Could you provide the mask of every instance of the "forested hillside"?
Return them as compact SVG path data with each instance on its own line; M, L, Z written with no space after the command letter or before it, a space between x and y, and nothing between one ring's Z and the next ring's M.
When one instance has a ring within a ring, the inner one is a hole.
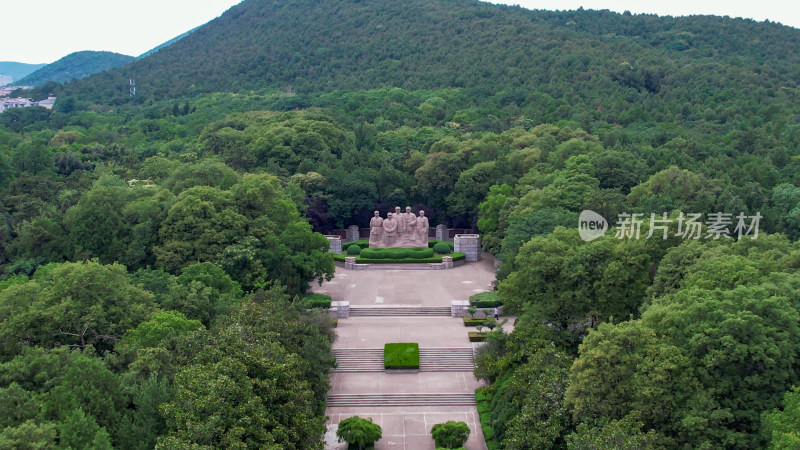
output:
M133 57L112 52L92 51L81 51L66 56L28 75L20 80L16 81L17 84L27 86L39 86L51 81L60 83L70 81L74 79L81 79L93 74L122 66L134 60Z
M773 24L714 17L664 18L590 11L544 12L467 1L330 1L262 2L249 0L167 48L124 67L56 87L59 97L53 112L37 107L0 113L0 405L19 405L0 415L0 448L27 442L101 448L270 447L321 448L330 341L330 321L303 309L309 284L331 277L334 268L323 233L352 224L366 225L373 210L408 204L440 223L479 230L484 248L502 260L497 290L506 312L520 315L514 333L493 332L479 356L476 375L493 383L481 393L484 432L491 446L502 448L659 448L759 448L797 443L796 386L800 385L800 276L800 121L798 96L800 31ZM578 237L578 214L593 209L615 225L620 213L642 213L644 222L640 239L617 239L618 226L590 243ZM730 237L715 238L705 221L712 212L731 214ZM758 233L737 238L734 226L738 215L760 218ZM687 237L683 221L691 213L703 214L701 235ZM651 213L670 225L646 239ZM137 78L136 100L128 95L128 77Z

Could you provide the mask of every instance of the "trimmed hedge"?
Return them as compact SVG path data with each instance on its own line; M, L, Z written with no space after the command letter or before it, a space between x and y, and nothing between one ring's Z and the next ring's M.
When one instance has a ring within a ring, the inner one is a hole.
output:
M483 325L486 319L484 318L478 319L474 319L465 317L463 318L464 322L464 326L467 327L474 327L479 325Z
M359 245L350 245L349 247L348 245L346 252L348 256L356 256L360 254L362 249Z
M469 299L470 305L479 308L494 308L504 305L499 299L496 291L490 291L472 295Z
M437 240L429 240L428 247L432 248L439 243L442 243L450 247L451 252L454 251L454 242L449 241Z
M388 370L415 369L419 369L419 345L416 343L387 343L384 347L384 368Z
M414 248L368 248L362 250L361 255L363 258L372 259L422 259L431 257L434 255L434 251L429 248L416 247Z
M330 308L332 300L330 296L322 294L310 293L302 296L300 300L302 307L307 308Z
M410 258L406 258L400 259L394 258L376 259L364 257L364 252L369 249L363 249L361 255L356 258L356 263L362 264L401 263L441 263L441 256L436 255L426 258L420 258L416 259ZM465 253L453 253L449 256L453 257L453 261L460 261L465 259ZM333 257L334 261L344 262L347 255L343 254L334 254Z
M486 444L489 450L498 450L499 448L498 444L494 440L495 432L491 425L491 410L490 403L493 397L488 393L490 389L482 388L475 389L476 406L479 414L479 419Z
M484 342L488 334L489 333L481 332L469 332L468 334L470 343L471 342Z
M436 254L444 255L449 254L453 252L453 248L452 248L444 242L438 242L432 247L433 252L438 253Z
M357 240L355 241L347 242L342 244L342 252L346 252L349 247L353 245L357 245L362 249L368 248L369 246L369 241L367 240Z

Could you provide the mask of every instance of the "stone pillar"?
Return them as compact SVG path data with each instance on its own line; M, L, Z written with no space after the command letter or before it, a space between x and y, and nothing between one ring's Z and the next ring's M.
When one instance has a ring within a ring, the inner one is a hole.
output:
M480 240L479 235L475 234L462 234L454 236L454 251L457 252L465 253L466 257L466 261L471 262L479 261L481 253Z
M466 309L469 308L470 304L469 300L453 300L451 303L451 317L465 317Z
M443 256L442 259L442 263L444 267L444 269L449 269L453 268L453 260L451 256Z
M350 305L349 301L331 301L331 311L336 311L336 317L341 318L348 318L350 314Z
M360 231L358 226L356 225L352 225L347 228L346 233L346 241L349 242L355 241L360 239Z
M352 270L354 270L356 263L356 257L345 257L345 269Z
M446 226L442 224L440 224L436 226L435 233L435 239L437 240L444 241L449 240L449 235L448 230Z
M336 254L342 254L342 241L340 236L336 235L325 235L329 242L329 252Z

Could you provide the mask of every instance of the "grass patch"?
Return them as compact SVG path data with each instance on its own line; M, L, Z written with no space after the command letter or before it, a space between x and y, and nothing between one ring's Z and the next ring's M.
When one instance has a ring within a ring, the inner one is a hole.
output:
M419 369L419 345L416 343L390 343L385 345L384 350L384 365L385 369L395 370L410 369Z
M465 328L466 327L473 327L484 324L486 320L485 318L476 319L465 317L463 319Z
M468 334L470 343L471 342L484 342L488 333L480 332L469 332Z

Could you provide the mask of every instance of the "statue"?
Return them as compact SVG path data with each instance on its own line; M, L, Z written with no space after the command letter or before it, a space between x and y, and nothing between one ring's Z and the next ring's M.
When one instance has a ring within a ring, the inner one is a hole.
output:
M425 215L424 211L420 209L419 216L415 222L414 238L415 245L419 247L427 247L428 245L429 223L428 219Z
M398 239L398 223L393 217L392 213L388 213L386 218L383 222L383 227L384 237L382 246L388 248L395 247L397 243Z
M372 248L376 248L383 247L384 233L384 227L383 229L384 219L380 218L379 211L374 211L374 216L371 220L370 223L369 246Z
M411 211L411 207L407 205L404 217L405 222L407 229L407 233L404 240L400 244L401 247L417 247L416 240L415 236L417 216Z
M405 215L402 213L401 208L398 206L396 206L392 217L397 223L397 227L398 241L402 240L408 232L408 227L405 220Z

